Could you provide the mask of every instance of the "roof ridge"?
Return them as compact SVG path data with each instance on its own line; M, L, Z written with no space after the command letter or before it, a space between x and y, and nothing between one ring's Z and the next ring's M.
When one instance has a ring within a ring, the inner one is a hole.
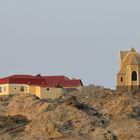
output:
M130 53L129 51L128 51L124 59L123 58L123 62L124 62L126 58L127 58Z
M130 52L135 52L137 51L133 48L131 48Z

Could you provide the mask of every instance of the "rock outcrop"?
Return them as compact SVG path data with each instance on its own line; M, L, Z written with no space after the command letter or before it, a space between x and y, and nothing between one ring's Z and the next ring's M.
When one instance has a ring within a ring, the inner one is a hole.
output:
M140 140L140 97L136 95L129 94L120 94L115 91L108 89L87 87L82 90L73 92L66 95L61 99L55 101L47 100L40 100L36 97L32 95L22 95L0 96L0 140L63 140L129 140Z

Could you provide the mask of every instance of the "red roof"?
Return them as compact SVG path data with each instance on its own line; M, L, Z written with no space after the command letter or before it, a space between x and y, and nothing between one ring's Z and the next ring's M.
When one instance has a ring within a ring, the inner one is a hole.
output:
M57 85L60 85L62 87L70 87L83 85L81 80L72 80L64 76L40 76L24 75L14 75L12 76L7 77L3 78L0 78L0 84L21 84L36 85L44 87L53 87Z

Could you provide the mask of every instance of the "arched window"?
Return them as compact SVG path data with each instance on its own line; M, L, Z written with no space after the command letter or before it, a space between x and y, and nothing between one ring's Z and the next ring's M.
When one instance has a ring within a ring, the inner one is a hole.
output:
M121 82L123 82L123 77L121 77Z
M132 74L132 81L137 81L137 75L136 71L133 71Z

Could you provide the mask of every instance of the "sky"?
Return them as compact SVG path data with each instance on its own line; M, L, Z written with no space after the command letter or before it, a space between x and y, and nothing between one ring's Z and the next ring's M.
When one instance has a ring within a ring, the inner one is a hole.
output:
M133 47L140 52L140 7L139 9L140 1L138 0L116 0L118 1L110 0L21 0L23 1L15 0L4 0L0 2L0 73L0 77L16 74L31 74L35 75L39 73L43 75L65 75L71 78L80 78L85 85L92 84L100 85L114 89L115 87L116 74L118 69L118 61L119 57L118 55L120 50L128 50Z

